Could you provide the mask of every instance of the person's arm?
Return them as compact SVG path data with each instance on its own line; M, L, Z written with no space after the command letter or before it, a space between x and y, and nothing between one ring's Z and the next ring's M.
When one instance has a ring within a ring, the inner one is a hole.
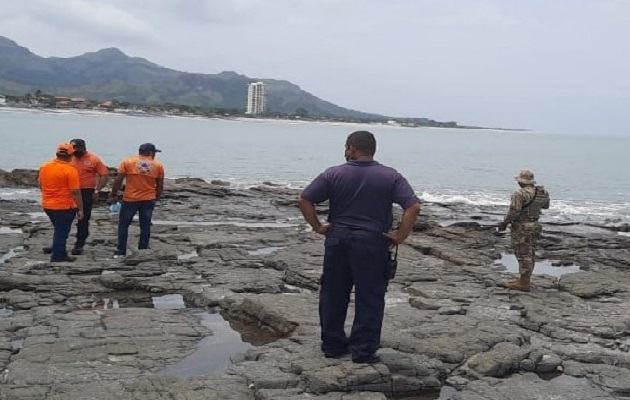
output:
M83 204L82 197L80 189L72 189L70 192L74 200L77 205L77 219L83 219Z
M97 182L94 193L94 202L96 203L98 200L100 191L106 186L108 179L108 175L106 174L104 175L98 175Z
M164 182L164 178L157 178L156 181L156 201L161 199L162 194L163 192Z
M325 235L327 232L330 225L326 223L322 224L316 212L315 205L311 202L303 197L299 197L298 202L298 206L306 222L312 227L313 231L319 234Z
M518 191L512 195L509 209L507 214L504 218L503 222L498 224L498 230L502 231L506 230L507 226L517 219L521 212L522 211L523 201L522 195Z
M112 188L110 193L108 197L108 203L114 203L119 200L118 199L118 193L126 176L127 175L119 172L114 181L112 185Z
M403 243L407 238L411 232L419 214L421 210L421 203L414 203L409 207L404 210L402 215L400 224L397 230L392 232L383 233L390 241L392 245L398 245Z

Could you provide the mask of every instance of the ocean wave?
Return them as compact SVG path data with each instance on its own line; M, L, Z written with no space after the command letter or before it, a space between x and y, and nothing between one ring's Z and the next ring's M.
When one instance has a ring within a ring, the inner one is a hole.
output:
M551 198L550 209L543 211L547 217L553 219L577 219L586 221L590 220L603 221L618 221L630 219L630 203L626 202L587 201L568 199L555 199ZM486 193L480 192L474 193L469 193L435 192L426 191L421 194L423 201L446 204L463 204L472 206L487 207L509 207L509 197L499 193Z
M568 199L552 199L550 209L544 211L545 219L558 220L603 221L625 221L630 220L630 202L587 201ZM452 190L426 190L418 194L425 202L447 204L461 204L473 207L504 208L509 207L509 193L487 192L456 192ZM229 187L235 189L248 189L262 185L272 185L280 188L303 189L308 182L299 181L265 180L261 182L248 181L235 178L228 178L220 180L229 183ZM38 189L32 188L0 188L0 200L24 200L39 201L40 193Z
M614 220L628 219L630 216L630 203L587 202L583 201L567 200L552 200L552 206L550 207L550 211L559 216L576 216L597 217L597 219Z
M424 191L420 196L424 201L429 202L451 204L462 204L480 206L509 206L509 198L492 193L456 193L456 194L449 192L440 193Z
M39 200L40 196L40 193L38 189L31 188L29 189L5 188L0 188L0 199L5 200Z

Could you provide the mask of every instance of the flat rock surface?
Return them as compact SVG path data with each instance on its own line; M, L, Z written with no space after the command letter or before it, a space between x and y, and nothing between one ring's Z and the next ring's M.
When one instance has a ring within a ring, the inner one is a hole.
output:
M388 288L380 363L369 365L353 364L349 358L325 359L319 350L318 291L323 253L323 238L306 229L296 205L297 191L271 185L242 190L189 178L167 182L165 196L155 209L150 250L136 251L139 229L135 223L130 227L129 256L115 259L117 217L103 203L95 207L86 251L73 263L50 263L41 248L50 244L53 229L37 203L24 200L0 201L0 399L364 399L407 398L476 400L489 399L612 399L630 396L630 237L618 234L626 225L545 224L537 259L581 269L561 276L535 274L530 294L507 290L504 283L515 276L497 261L509 252L509 234L499 235L491 227L505 211L500 207L477 207L426 203L413 234L399 250L399 272ZM2 173L4 185L32 185L32 173ZM219 314L227 321L224 325L210 324L207 319ZM236 335L240 348L221 340L230 334ZM190 371L182 367L193 360L198 363ZM173 296L183 304L170 307ZM74 243L74 228L67 246ZM348 328L354 312L349 310Z

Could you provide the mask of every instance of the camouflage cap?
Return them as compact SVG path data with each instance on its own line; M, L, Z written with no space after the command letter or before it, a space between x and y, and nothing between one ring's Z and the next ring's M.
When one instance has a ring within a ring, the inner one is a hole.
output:
M535 184L536 182L534 178L534 174L531 170L525 169L520 171L519 175L514 177L514 178L518 183L525 184Z

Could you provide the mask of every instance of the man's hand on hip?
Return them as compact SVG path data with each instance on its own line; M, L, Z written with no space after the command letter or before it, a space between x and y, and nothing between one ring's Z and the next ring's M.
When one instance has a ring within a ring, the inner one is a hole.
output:
M385 236L389 239L390 245L390 246L394 246L402 244L406 239L406 237L402 237L399 233L398 231L393 231L391 232L383 233L384 237Z
M321 224L318 229L313 229L315 232L322 235L326 235L330 227L330 224Z

